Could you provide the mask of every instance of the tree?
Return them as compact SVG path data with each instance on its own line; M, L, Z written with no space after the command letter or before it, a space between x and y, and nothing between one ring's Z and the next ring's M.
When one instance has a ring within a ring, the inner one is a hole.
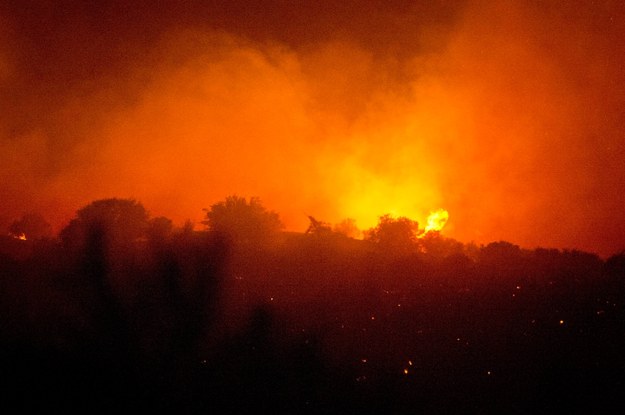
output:
M365 231L364 239L375 243L380 247L385 250L393 251L399 253L405 253L413 250L416 246L418 227L418 222L405 217L393 218L388 214L380 217L377 226Z
M443 258L455 255L464 255L464 245L460 242L450 238L443 237L439 231L429 231L419 235L418 242L421 252L428 254L434 257Z
M108 246L124 246L135 242L140 238L146 237L146 233L149 227L149 215L142 204L132 199L122 199L113 198L98 200L93 202L77 211L76 217L61 231L60 237L65 247L77 247L84 246L95 234L99 235Z
M52 237L52 230L51 226L41 215L34 213L27 214L24 214L20 219L15 221L11 224L9 229L10 233L16 237L20 237L21 236L29 240L35 240L44 239Z
M337 233L344 235L347 237L356 239L362 236L362 232L357 226L355 220L351 218L347 218L342 221L334 226L333 230Z
M310 222L309 226L305 232L305 234L309 234L317 236L330 235L332 232L331 226L326 222L320 221L309 215L308 217Z
M283 226L278 214L272 211L268 211L261 203L259 198L255 197L250 198L249 202L243 197L234 195L226 198L225 200L212 205L209 209L204 209L206 212L206 219L202 223L207 226L208 230L214 232L226 235L235 243L255 243L263 241L267 239L279 231Z
M154 242L163 242L169 239L173 232L173 225L172 221L168 218L160 216L155 218L150 219L148 225L147 234L150 240Z

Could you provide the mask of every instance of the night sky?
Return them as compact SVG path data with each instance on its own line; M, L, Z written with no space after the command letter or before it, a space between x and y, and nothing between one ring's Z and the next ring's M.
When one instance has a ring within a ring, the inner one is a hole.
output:
M168 216L178 223L202 220L203 209L231 194L260 197L265 206L278 212L289 230L305 231L309 215L334 223L352 217L363 230L374 225L381 214L407 216L423 223L429 212L443 207L451 215L443 234L464 242L486 243L503 239L530 249L538 246L587 250L608 256L625 248L625 4L620 1L352 1L330 2L267 1L0 1L0 225L5 227L26 212L39 212L59 231L87 202L106 197L135 198L154 214Z

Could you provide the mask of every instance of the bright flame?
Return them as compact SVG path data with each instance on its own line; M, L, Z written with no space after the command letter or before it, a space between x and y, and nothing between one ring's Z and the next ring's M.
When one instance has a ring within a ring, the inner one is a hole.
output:
M427 224L424 229L425 233L432 231L441 231L447 222L449 218L449 214L446 210L442 209L438 209L438 210L431 212L427 219Z
M417 145L413 148L406 148L399 144L414 137L390 127L380 132L363 132L362 136L357 135L355 139L367 142L361 147L347 148L351 155L343 155L341 150L335 155L329 154L325 156L321 165L325 170L334 172L328 178L327 186L338 195L338 216L353 218L361 230L377 226L380 216L388 214L392 217L405 217L415 219L423 216L431 207L440 204L442 199L436 182L430 179L434 174L425 155L428 150ZM403 149L399 156L394 154L390 149L399 148Z
M27 240L27 239L24 233L19 233L21 234L10 234L14 239L25 240L23 241Z

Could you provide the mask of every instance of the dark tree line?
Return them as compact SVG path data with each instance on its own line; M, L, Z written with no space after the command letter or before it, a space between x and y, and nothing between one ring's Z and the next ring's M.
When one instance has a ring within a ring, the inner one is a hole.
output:
M195 231L190 223L178 228L166 217L152 218L140 202L124 199L101 199L82 208L55 240L43 218L29 215L17 220L0 243L0 357L5 405L21 412L43 412L51 408L79 413L149 410L168 413L242 412L249 413L606 413L610 408L625 409L625 252L604 260L591 253L543 248L528 250L501 240L484 246L465 245L434 232L424 234L415 221L383 216L376 227L365 232L363 241L351 238L356 232L352 220L333 227L312 217L309 232L283 232L278 214L264 208L259 200L233 196L206 209L205 229Z

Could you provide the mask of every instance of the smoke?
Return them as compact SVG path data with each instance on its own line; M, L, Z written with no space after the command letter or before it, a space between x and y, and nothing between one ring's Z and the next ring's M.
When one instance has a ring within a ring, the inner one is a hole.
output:
M625 214L621 210L625 185L625 146L621 131L625 102L621 66L625 58L623 9L614 2L579 3L575 6L516 1L414 4L409 2L356 1L319 9L273 2L246 7L233 1L219 8L193 4L160 10L139 3L131 8L112 2L106 8L72 5L68 14L52 5L32 7L28 14L16 6L2 9L0 39L0 78L3 118L0 122L0 149L4 162L0 168L1 217L18 218L25 211L38 211L60 229L80 206L102 197L134 197L155 213L179 221L202 219L202 209L230 194L259 197L268 208L278 211L290 230L305 230L308 213L334 224L350 216L364 229L386 213L408 216L423 223L429 211L444 207L451 215L444 234L465 241L487 242L502 239L530 247L538 245L584 249L608 255L625 246Z
M446 169L446 186L451 187L449 205L450 214L458 221L466 221L465 229L474 228L464 238L480 239L480 235L520 242L525 245L577 247L605 253L623 242L624 218L616 212L623 199L618 195L625 184L623 168L618 165L625 149L620 126L625 95L621 83L624 75L617 69L625 57L625 48L615 39L623 34L622 7L614 3L588 4L582 2L573 8L520 3L498 2L489 6L469 9L465 15L464 25L450 44L445 60L454 67L454 78L468 94L466 100L459 100L476 125L464 132L464 143L474 143L464 156L451 160L465 164L461 169L450 167Z

